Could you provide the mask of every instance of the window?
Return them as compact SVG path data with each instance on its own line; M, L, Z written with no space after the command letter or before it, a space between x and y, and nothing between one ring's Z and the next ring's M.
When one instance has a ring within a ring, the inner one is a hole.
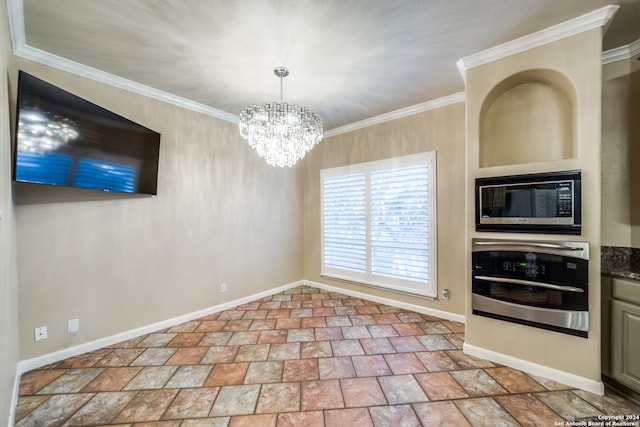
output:
M321 275L329 277L354 281L394 290L431 297L436 297L436 275L435 152L425 153L329 169L321 170L321 198L322 256Z

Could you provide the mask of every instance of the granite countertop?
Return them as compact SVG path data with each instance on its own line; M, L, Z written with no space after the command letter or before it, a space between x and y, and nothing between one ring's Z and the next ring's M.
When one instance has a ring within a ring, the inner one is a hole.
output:
M602 246L601 251L601 274L624 279L640 280L640 249L628 247L618 247Z

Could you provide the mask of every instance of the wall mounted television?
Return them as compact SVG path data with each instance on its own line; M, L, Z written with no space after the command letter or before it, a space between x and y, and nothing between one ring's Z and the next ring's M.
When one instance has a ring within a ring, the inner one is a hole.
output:
M19 74L13 164L13 180L21 182L129 193L157 195L157 186L160 134L20 70Z

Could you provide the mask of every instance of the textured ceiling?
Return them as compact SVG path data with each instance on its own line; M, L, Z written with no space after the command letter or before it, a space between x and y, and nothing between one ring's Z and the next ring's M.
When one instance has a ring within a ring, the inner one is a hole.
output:
M24 19L24 42L26 46L234 115L250 104L279 99L279 79L273 75L273 67L286 65L292 73L284 81L284 101L313 107L322 117L328 130L463 91L464 83L456 67L456 60L566 21L610 4L621 5L603 40L604 51L640 40L640 0L425 0L45 0L8 0L13 10L22 8L23 15L12 13L12 19ZM12 28L21 28L21 23L12 22Z

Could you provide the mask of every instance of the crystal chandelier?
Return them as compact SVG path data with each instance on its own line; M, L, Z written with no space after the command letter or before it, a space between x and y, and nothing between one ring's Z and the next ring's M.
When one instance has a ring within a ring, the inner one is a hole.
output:
M291 167L299 160L321 140L323 135L323 129L322 118L312 110L307 108L282 102L282 79L290 73L286 67L278 67L274 69L274 74L280 78L280 102L265 103L248 107L240 113L239 118L240 122L239 127L241 136L246 139L251 147L256 150L259 156L265 159L270 166Z

